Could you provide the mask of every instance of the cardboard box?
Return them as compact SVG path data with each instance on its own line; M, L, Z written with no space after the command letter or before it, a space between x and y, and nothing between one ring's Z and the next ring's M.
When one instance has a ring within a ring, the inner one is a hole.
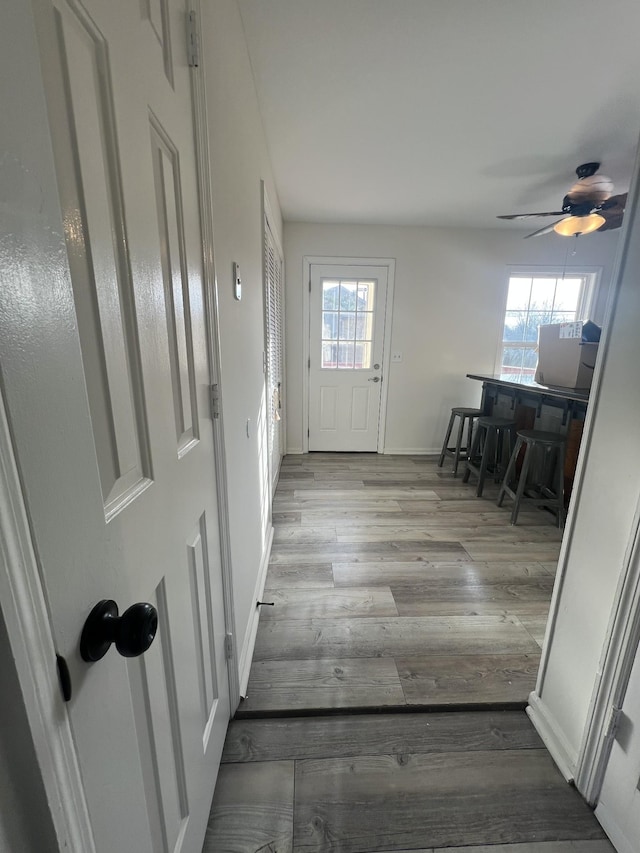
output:
M598 348L598 343L586 343L582 341L582 323L569 323L565 324L553 324L540 326L538 336L538 363L535 375L535 381L541 384L574 389L589 389L591 385Z

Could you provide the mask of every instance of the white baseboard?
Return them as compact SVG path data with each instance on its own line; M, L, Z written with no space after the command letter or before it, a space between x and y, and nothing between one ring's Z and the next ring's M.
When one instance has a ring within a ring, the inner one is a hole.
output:
M441 451L441 447L433 448L426 448L422 447L418 448L385 448L382 455L439 455ZM288 447L286 451L286 455L304 455L305 451L300 448L290 448Z
M245 633L239 665L240 696L245 697L257 634L260 612L260 608L254 603L261 600L264 591L274 532L273 526L271 526L259 570L252 600L254 604Z
M420 448L390 448L386 447L383 451L384 455L439 455L441 451L441 448L431 448L431 449L422 447Z
M534 691L529 696L529 703L526 712L535 728L566 781L570 783L574 782L577 758L567 741L563 733L558 727L554 719L549 713L544 703Z

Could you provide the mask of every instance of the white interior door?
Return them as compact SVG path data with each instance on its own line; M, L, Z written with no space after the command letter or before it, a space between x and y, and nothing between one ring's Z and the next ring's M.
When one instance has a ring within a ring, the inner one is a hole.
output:
M58 654L67 660L74 692L68 708L98 853L200 853L229 712L213 429L208 402L210 372L190 83L185 34L186 8L181 0L35 0L36 22L54 160L48 142L24 130L19 157L9 158L8 186L13 188L12 213L0 237L13 261L0 294L0 352L4 390ZM112 598L123 611L135 602L150 602L158 612L158 636L144 656L123 658L113 646L99 662L87 663L79 655L79 640L86 617L98 601ZM25 114L42 109L40 98L24 104ZM51 180L35 176L49 157Z
M283 427L284 422L283 401L284 369L284 313L283 280L283 260L278 243L272 231L267 217L265 215L264 228L265 250L265 288L267 375L267 405L269 452L269 465L272 495L276 488L282 459L284 452Z
M310 284L309 378L309 451L336 451L377 452L383 375L384 339L388 276L388 267L312 264Z
M640 853L640 654L637 653L622 709L622 715L605 774L604 781L596 811L596 815L619 853Z

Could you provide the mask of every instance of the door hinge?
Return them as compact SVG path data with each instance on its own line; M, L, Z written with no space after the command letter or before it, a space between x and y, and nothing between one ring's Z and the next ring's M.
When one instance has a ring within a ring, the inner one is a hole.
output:
M199 67L199 48L197 28L196 17L195 11L189 11L187 17L187 53L188 65L191 67Z
M621 708L614 705L611 709L604 735L606 741L615 739L619 725L622 712Z
M210 392L211 414L212 418L215 419L219 418L220 412L220 401L219 384L212 384L210 387Z
M311 360L309 356L308 361L308 369L310 369L311 365Z
M310 435L310 431L308 428L307 432L307 436L309 439Z
M225 654L226 659L229 660L233 657L234 650L233 633L226 633L224 642Z
M311 292L311 279L310 279L308 284L309 292Z

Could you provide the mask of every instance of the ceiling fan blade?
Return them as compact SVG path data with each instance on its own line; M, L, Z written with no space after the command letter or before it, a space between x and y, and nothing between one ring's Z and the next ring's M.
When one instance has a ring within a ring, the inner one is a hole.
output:
M600 210L597 212L607 212L612 210L625 212L624 211L626 204L628 193L624 193L612 196L608 199L600 206Z
M621 227L624 215L628 193L623 193L609 198L598 212L605 218L605 223L597 230L604 231L616 229Z
M554 211L552 212L526 213L527 214L502 215L496 217L498 218L508 220L522 220L536 217L549 216L562 216L564 211Z
M530 234L526 235L524 239L527 239L532 237L539 236L544 234L549 233L554 230L554 226L565 218L564 216L563 219L560 219L555 222L540 229Z

